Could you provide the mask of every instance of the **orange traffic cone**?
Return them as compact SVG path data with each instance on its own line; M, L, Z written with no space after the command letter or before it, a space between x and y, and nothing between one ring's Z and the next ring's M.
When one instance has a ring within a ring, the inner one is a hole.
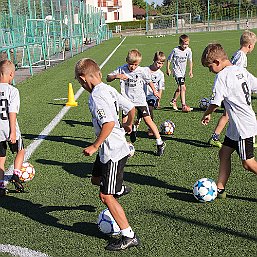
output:
M68 103L67 101L66 106L78 106L78 104L79 103L75 102L74 92L73 91L72 85L73 84L69 83L68 88Z

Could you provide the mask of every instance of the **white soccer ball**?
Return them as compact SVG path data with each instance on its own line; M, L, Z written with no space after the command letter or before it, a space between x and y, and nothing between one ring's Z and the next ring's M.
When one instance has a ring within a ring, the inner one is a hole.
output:
M205 110L209 107L210 103L210 99L208 98L202 98L199 102L199 106L201 110Z
M175 124L170 120L167 120L165 121L161 124L160 129L161 134L168 135L172 135L174 132L175 128Z
M193 194L195 198L201 202L210 202L214 200L217 196L217 186L215 182L212 179L208 178L202 178L195 182L195 183L193 187Z
M102 232L105 234L112 235L117 235L120 233L120 229L118 225L112 216L109 210L110 209L105 209L99 214L97 223L100 230Z
M129 158L133 156L135 152L135 148L133 144L131 142L127 142L129 147L130 153L129 154Z
M21 170L20 168L20 172L19 179L22 181L20 182L25 182L30 181L34 178L35 174L35 169L33 165L28 162L24 162L22 165Z

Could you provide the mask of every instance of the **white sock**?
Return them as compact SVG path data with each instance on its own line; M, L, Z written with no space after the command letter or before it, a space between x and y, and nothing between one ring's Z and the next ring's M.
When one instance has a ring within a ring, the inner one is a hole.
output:
M135 233L133 231L131 227L129 226L128 228L121 230L121 234L124 236L131 238L133 238Z
M157 139L156 140L157 145L162 145L163 143L162 139L161 138L161 137Z

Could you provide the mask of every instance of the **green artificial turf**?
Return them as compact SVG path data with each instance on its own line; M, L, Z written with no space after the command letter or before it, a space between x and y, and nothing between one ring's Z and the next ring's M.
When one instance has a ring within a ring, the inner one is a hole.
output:
M162 136L167 145L164 156L160 157L155 156L155 139L147 139L146 126L141 122L138 134L138 139L134 144L136 151L134 156L128 160L125 170L125 183L130 185L133 189L132 193L120 199L132 227L141 239L141 246L117 253L108 252L104 250L109 238L99 232L96 222L99 213L105 208L98 198L98 188L91 185L90 175L95 156L85 157L82 153L83 148L89 145L95 138L87 103L88 93L84 92L78 100L78 107L71 108L61 121L45 139L32 155L29 161L35 166L36 176L32 181L25 184L26 193L20 194L12 192L13 186L9 185L11 191L8 196L0 199L1 233L0 244L9 244L27 248L44 253L51 257L134 256L164 257L209 256L227 256L244 257L257 256L257 223L256 212L257 192L257 177L243 169L238 156L234 154L232 160L232 173L227 186L228 197L224 200L217 199L211 203L198 203L191 194L194 182L202 177L217 178L218 166L218 148L209 147L207 142L222 112L222 108L213 114L211 123L207 126L202 126L200 121L203 113L199 108L199 100L210 95L215 75L201 65L200 60L203 49L210 42L221 42L230 57L239 47L239 37L243 31L225 31L223 32L195 33L189 34L194 64L194 79L186 78L187 90L186 94L187 102L195 110L191 113L173 112L169 103L170 99L176 87L174 79L165 75L166 85L160 109L154 112L154 119L158 127L167 119L171 119L176 125L174 136ZM18 85L21 97L21 110L18 118L26 147L42 131L61 110L67 100L53 100L68 96L68 83L71 81L75 94L80 87L74 79L74 65L82 57L94 58L100 65L120 42L121 38L113 38L31 78ZM162 50L167 56L178 43L178 34L159 38L149 38L142 36L128 37L102 69L104 82L108 73L124 63L128 50L138 48L143 54L142 67L151 64L155 50ZM256 65L257 49L248 56L248 70L257 76ZM253 108L257 110L257 97L253 95ZM13 158L8 151L7 168ZM118 80L110 84L119 89ZM0 256L11 256L0 252Z

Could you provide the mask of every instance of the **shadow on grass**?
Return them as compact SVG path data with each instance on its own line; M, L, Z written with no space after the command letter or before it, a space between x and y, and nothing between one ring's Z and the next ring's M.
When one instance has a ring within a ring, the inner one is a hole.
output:
M210 148L210 145L207 143L202 141L189 139L178 138L172 137L172 141L173 139L174 141L182 143L187 144L198 147L209 148Z
M31 140L42 140L42 139L54 142L60 142L84 148L93 143L85 141L85 139L90 139L92 138L79 137L73 138L75 137L62 136L58 136L40 135L26 134L22 134L23 138Z
M182 201L189 202L198 203L202 204L202 203L196 200L192 193L192 190L190 193L178 192L167 193L167 195L171 198L176 199Z
M124 175L124 180L129 182L134 183L141 185L147 185L156 187L163 188L171 190L174 190L187 193L190 192L192 191L186 188L172 185L170 185L164 181L163 181L151 176L138 174L130 172L125 172Z
M21 199L9 195L2 198L1 201L1 207L13 212L21 213L22 215L42 224L73 232L104 239L108 239L108 237L99 231L97 227L97 224L93 223L85 222L74 223L72 226L61 224L59 219L51 215L51 212L55 212L79 210L87 212L95 212L97 208L91 205L67 206L43 206L40 204L35 204L30 201Z
M92 122L88 122L73 120L61 120L64 122L68 125L72 126L70 127L75 127L75 125L79 125L84 126L93 127L93 126Z
M41 159L37 159L36 162L46 165L52 165L61 167L66 171L69 173L82 178L88 177L89 174L91 178L93 163L78 162L76 163L68 163L51 160Z
M163 212L154 210L149 210L152 214L157 215L181 222L181 221L186 223L191 224L209 229L211 229L219 233L223 233L238 237L244 238L245 239L256 242L257 241L257 237L256 236L241 232L236 231L232 229L208 223L203 222L201 221L183 217L183 216L176 215L172 213Z

